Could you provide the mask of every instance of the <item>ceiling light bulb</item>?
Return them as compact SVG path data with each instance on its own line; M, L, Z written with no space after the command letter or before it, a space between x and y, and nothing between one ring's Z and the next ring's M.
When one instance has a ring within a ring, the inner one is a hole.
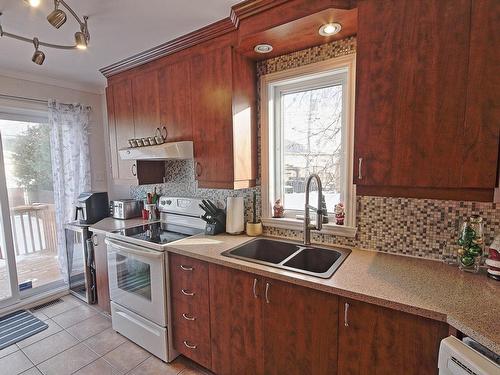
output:
M30 6L34 7L38 7L39 6L41 1L39 0L29 0L28 2Z
M268 44L259 44L255 46L254 49L255 52L263 54L271 52L273 49L274 48L270 45Z
M87 40L83 32L76 32L75 35L75 43L77 48L83 50L87 49Z
M323 36L330 36L336 34L341 31L342 27L339 23L331 23L323 25L322 25L319 30L319 34Z
M58 29L59 28L65 23L67 18L65 12L61 10L56 8L47 16L47 21L54 27Z

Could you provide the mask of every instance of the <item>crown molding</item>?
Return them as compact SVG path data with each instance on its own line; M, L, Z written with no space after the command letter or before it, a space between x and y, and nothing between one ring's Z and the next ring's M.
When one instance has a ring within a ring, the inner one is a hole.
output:
M147 50L134 55L102 68L99 71L107 78L122 72L144 64L165 56L170 55L193 46L207 41L223 35L238 29L240 21L286 3L291 0L246 0L231 7L230 16L221 20L179 37ZM331 5L337 2L343 4L343 7L350 7L344 4L356 4L356 0L330 0Z
M265 11L290 0L248 0L235 5L231 9L230 16L204 27L132 56L121 60L108 66L104 67L99 70L106 78L152 61L165 56L172 54L233 31L237 30L240 20Z
M99 71L107 78L119 73L168 55L175 53L195 45L226 34L235 30L235 26L229 17L228 17L197 30L137 54L100 69Z
M231 7L230 18L236 28L238 28L240 20L247 18L254 15L265 11L288 1L290 0L248 0L237 4Z

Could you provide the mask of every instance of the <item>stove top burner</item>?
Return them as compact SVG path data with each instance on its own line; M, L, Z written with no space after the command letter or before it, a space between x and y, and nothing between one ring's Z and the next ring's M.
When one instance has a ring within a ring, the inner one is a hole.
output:
M132 238L158 244L166 244L187 237L191 234L186 234L178 232L171 230L167 230L167 224L160 222L154 222L130 228L113 231L113 233L120 234ZM182 230L178 227L177 229Z

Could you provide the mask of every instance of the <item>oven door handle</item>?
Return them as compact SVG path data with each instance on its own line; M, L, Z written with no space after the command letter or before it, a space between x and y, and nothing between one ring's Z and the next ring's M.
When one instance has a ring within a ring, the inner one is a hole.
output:
M106 237L105 242L106 244L123 252L143 257L154 259L159 259L163 257L163 252L158 251L150 250L144 247L141 247L130 244L125 244L113 240Z

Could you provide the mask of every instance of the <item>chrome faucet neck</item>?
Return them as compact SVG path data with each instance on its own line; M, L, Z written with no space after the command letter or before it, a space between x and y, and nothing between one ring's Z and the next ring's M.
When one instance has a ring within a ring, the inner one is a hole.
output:
M310 236L310 230L316 230L320 231L322 228L323 215L323 211L321 206L322 198L322 185L321 180L318 174L312 173L308 178L306 182L305 193L305 201L304 224L304 245L311 245ZM309 202L310 196L310 186L313 179L316 179L318 190L318 198L317 207L310 206ZM316 225L314 226L310 224L310 209L314 209L316 212Z

